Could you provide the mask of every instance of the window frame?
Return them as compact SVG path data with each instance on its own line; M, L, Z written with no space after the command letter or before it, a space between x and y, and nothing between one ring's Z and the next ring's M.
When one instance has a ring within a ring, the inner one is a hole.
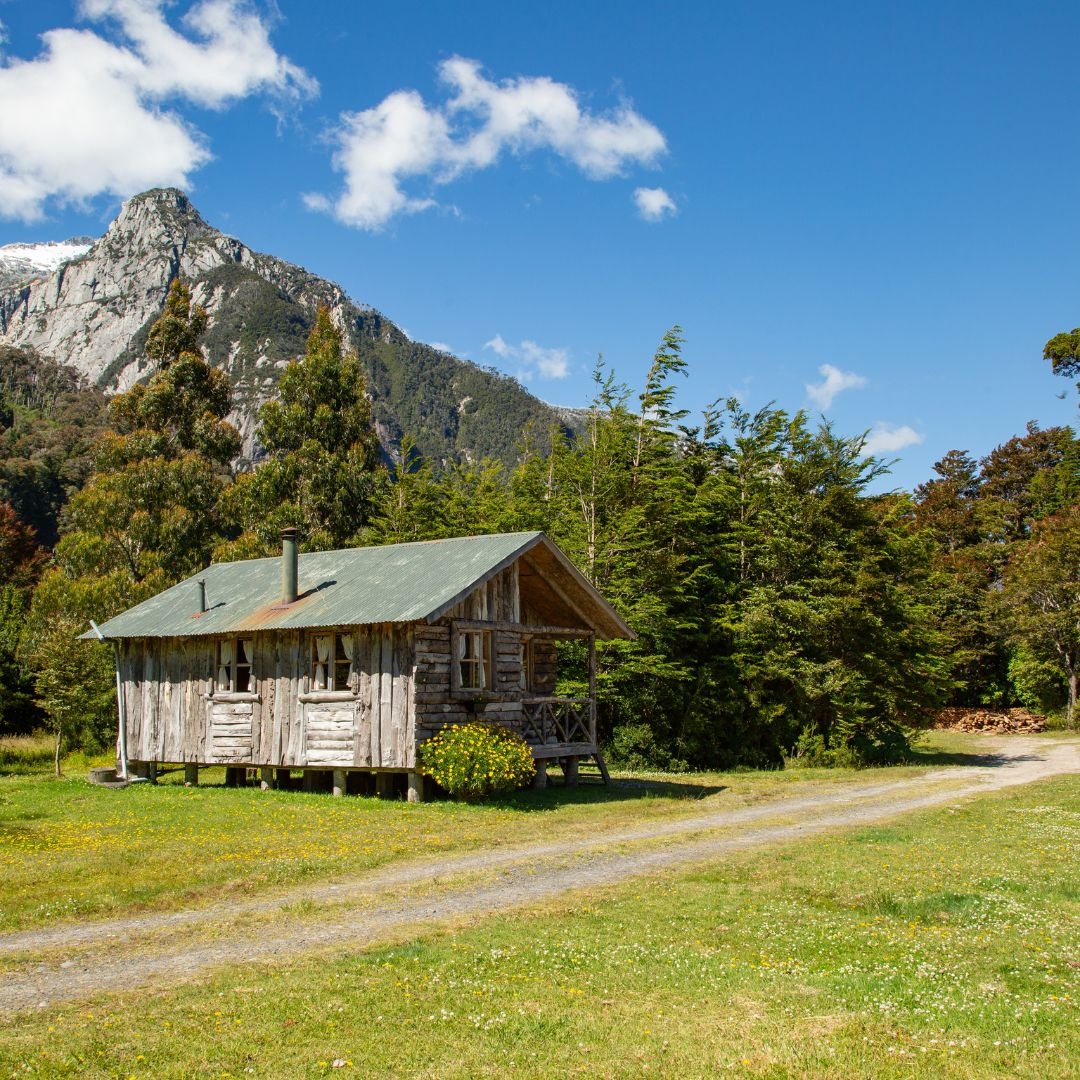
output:
M468 697L487 695L493 692L496 684L494 665L496 654L494 639L494 628L472 625L455 625L451 637L451 667L453 692ZM465 680L465 664L477 672L480 677L477 683ZM479 646L474 655L466 655L469 641L479 641Z
M355 692L355 654L351 658L349 653L355 646L355 636L350 632L335 629L320 633L313 633L309 636L306 663L306 684L308 694L353 696ZM330 637L331 643L325 660L319 659L319 641ZM346 648L344 638L351 639L350 646ZM320 677L320 668L325 669Z
M252 698L257 696L254 656L254 637L236 637L215 639L213 686L214 697L230 696L235 697ZM223 649L226 645L230 646L231 655L228 660L223 660ZM226 672L225 684L222 683L221 676L222 671ZM240 687L241 681L247 682L245 686ZM245 678L241 678L242 672Z

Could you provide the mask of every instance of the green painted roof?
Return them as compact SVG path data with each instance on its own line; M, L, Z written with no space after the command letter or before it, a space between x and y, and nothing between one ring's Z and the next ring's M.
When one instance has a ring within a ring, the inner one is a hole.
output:
M483 582L540 543L552 551L569 567L567 558L540 532L521 532L299 554L299 598L289 605L281 605L281 556L216 564L100 625L100 631L105 638L169 637L242 633L264 630L422 621L436 618ZM572 571L582 585L621 626L621 621L578 572ZM197 581L205 582L207 611L198 614Z

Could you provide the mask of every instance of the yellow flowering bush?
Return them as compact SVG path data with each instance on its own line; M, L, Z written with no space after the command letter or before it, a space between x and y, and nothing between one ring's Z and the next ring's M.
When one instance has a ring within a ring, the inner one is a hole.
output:
M455 798L469 800L514 790L529 782L535 773L532 751L527 742L517 733L499 725L472 722L467 724L448 726L421 744L420 751L424 772Z

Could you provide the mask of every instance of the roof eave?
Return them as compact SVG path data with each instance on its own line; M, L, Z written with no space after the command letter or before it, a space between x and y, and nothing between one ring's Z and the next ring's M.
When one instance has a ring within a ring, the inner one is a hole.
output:
M598 635L608 640L620 638L628 640L637 640L637 635L621 617L615 609L576 567L560 548L544 536L545 546L580 588L586 591L594 601L602 613L611 623L602 633L600 628L596 628Z

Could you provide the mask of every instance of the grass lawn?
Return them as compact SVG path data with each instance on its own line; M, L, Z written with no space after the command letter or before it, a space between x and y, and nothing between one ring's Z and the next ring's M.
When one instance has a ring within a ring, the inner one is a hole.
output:
M46 764L19 765L15 751L0 750L0 932L92 917L195 906L243 893L355 874L402 858L587 835L602 827L634 826L650 819L739 806L780 793L885 773L811 769L625 778L609 788L584 784L573 792L556 786L543 793L526 792L482 806L435 801L417 806L371 798L333 799L325 795L224 788L224 769L204 769L199 788L184 788L181 771L168 772L160 783L115 790L88 785L84 759L70 764L62 780L51 776L51 750L43 748ZM924 764L887 770L889 777L911 775L930 765L969 760L978 739L937 732L923 750Z
M733 856L696 870L646 878L403 945L334 958L234 967L199 984L127 994L14 1019L0 1036L0 1075L159 1076L589 1076L1080 1077L1080 784L1072 776L1019 788L874 827Z

